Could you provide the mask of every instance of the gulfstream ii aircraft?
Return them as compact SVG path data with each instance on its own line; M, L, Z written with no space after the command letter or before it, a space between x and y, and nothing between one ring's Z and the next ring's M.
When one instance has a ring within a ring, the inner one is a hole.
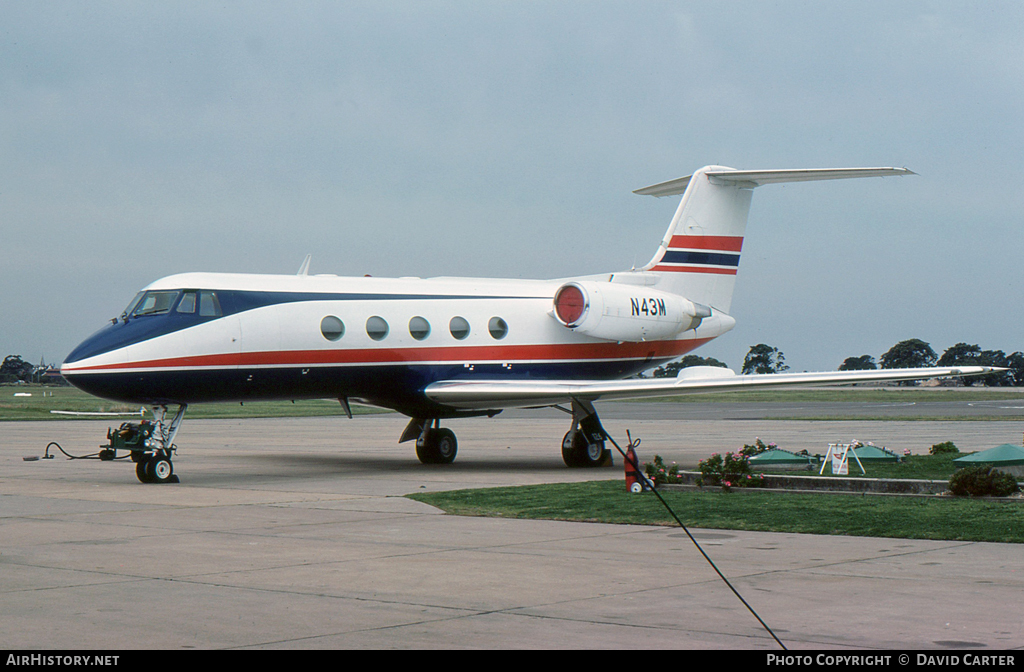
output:
M989 372L984 366L869 371L741 375L717 367L689 367L672 379L626 379L634 374L677 358L732 329L731 303L753 188L776 183L913 174L904 168L743 170L710 165L688 176L635 191L642 195L683 197L651 261L641 269L554 280L341 277L308 274L308 258L296 276L188 272L159 279L139 292L119 317L75 348L60 368L63 376L82 390L107 399L153 406L154 421L146 425L146 440L131 451L142 482L165 482L173 478L174 439L188 405L200 402L337 398L350 416L350 400L392 409L411 418L398 442L415 440L417 457L424 463L451 463L457 452L456 436L439 422L453 418L496 414L505 408L555 406L572 414L571 426L561 442L562 457L569 467L600 466L611 462L594 401L666 396L697 392L914 379ZM178 408L168 421L168 407Z

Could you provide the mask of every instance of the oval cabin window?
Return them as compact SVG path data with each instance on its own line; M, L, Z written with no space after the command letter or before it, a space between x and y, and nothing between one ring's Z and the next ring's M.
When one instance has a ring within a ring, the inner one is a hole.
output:
M367 320L366 327L366 331L370 338L376 341L382 340L389 334L389 327L386 321L382 318L378 316L372 316Z
M452 318L450 322L450 331L453 337L459 340L465 339L470 334L470 326L467 320L464 318L456 316Z
M508 334L508 325L501 317L492 317L489 322L488 325L489 332L492 337L497 340L503 339Z
M425 318L418 316L411 318L409 325L409 331L413 338L417 340L424 340L430 333L430 324Z
M328 340L333 341L339 340L344 334L344 324L340 319L334 316L327 316L322 319L320 326L322 335Z

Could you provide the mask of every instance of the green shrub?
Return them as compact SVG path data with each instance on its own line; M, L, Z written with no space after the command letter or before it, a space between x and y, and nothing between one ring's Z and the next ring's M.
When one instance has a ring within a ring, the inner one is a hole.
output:
M949 482L950 491L956 496L993 496L1004 497L1020 491L1015 478L1011 475L994 469L992 465L980 465L967 467L954 473Z
M941 443L932 445L928 452L932 455L944 454L951 453L957 454L960 452L953 442L948 441Z
M765 444L760 438L756 437L754 444L745 444L743 448L740 450L740 454L748 458L778 447L775 443Z
M763 474L756 477L751 473L748 457L739 452L727 452L724 457L717 453L698 463L698 470L702 473L696 482L700 486L720 486L727 490L736 487L760 487L763 483Z
M644 463L644 471L646 475L656 486L668 483L676 483L681 481L682 477L679 473L679 466L673 462L671 466L666 467L660 455L655 455L653 463Z

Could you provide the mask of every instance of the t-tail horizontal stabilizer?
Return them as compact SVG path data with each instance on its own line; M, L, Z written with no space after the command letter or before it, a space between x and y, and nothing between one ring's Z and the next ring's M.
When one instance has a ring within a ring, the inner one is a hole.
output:
M657 290L686 297L690 301L711 307L722 313L729 313L754 187L770 184L869 177L913 175L909 169L886 167L862 168L760 170L738 170L721 166L705 166L691 175L636 190L636 194L660 197L682 195L680 204L652 260L639 271L654 279L653 286Z

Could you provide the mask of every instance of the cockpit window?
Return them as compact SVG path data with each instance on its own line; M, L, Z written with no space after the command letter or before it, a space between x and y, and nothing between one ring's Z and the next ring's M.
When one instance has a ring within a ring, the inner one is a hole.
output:
M179 293L176 289L171 291L152 291L146 292L142 295L141 299L137 301L134 309L130 314L135 317L168 313Z
M217 295L213 292L209 291L201 291L199 294L199 314L203 317L219 317L223 315Z
M134 310L142 298L146 293L140 290L135 296L126 308L121 315L122 319L126 319Z
M179 313L194 314L196 310L196 291L185 291L175 311Z

